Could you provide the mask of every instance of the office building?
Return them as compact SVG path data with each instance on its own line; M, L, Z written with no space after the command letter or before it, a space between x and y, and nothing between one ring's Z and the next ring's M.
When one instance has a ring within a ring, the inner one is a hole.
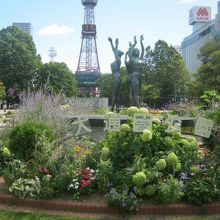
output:
M181 49L183 58L189 71L193 73L195 73L202 63L198 55L200 54L200 48L205 45L208 41L214 40L216 36L220 35L220 0L218 3L218 8L217 13L215 17L215 19L211 20L211 8L206 6L196 6L191 9L189 13L189 24L193 26L193 33L184 39L181 45Z
M24 32L30 34L28 35L32 35L32 32L31 23L14 23L11 25L15 26L20 30Z

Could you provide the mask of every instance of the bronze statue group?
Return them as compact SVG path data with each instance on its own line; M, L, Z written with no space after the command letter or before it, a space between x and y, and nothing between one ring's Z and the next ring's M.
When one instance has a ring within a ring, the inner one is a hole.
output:
M135 106L140 107L140 100L141 78L141 74L143 66L144 47L143 42L144 38L142 34L140 37L141 51L137 48L135 47L137 43L137 40L135 36L133 44L129 41L129 48L127 52L125 54L125 60L124 60L127 71L128 76L127 77L127 83L129 102L130 106ZM119 42L117 38L115 41L115 46L114 46L111 38L108 38L115 56L115 61L111 63L111 67L113 83L113 89L112 104L111 111L114 111L114 107L118 112L119 104L119 96L121 80L120 75L121 58L124 53L118 49L118 46Z

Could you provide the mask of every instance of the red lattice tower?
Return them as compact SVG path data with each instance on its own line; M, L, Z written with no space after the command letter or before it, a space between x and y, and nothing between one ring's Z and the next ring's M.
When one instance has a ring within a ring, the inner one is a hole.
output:
M81 87L85 87L90 88L95 86L95 83L100 76L100 68L99 64L97 48L96 39L96 28L94 14L94 8L97 4L97 0L82 0L82 4L84 7L84 22L82 26L82 39L80 53L77 70L76 73L76 80L78 81L78 85Z

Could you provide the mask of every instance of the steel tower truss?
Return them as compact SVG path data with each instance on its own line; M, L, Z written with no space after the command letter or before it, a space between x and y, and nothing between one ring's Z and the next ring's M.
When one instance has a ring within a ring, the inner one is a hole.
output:
M80 53L77 70L76 74L85 73L83 74L96 73L100 73L100 68L99 64L97 48L96 41L96 28L94 14L94 8L97 4L97 0L82 0L82 5L85 6L84 11L84 23L82 26L82 39Z

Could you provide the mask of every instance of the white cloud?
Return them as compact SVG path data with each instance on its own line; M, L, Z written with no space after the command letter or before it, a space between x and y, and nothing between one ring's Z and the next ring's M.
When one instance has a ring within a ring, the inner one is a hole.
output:
M195 2L198 0L180 0L176 3L183 4L185 4Z
M42 36L55 35L62 35L67 34L73 32L74 29L71 27L67 27L69 26L63 25L52 24L50 25L45 27L39 30L38 34Z

